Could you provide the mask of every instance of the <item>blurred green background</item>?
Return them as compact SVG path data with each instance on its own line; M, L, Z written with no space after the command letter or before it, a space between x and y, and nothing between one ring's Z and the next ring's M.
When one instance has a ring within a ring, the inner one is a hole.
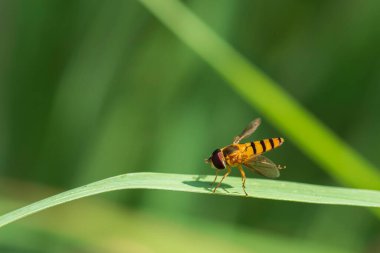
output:
M266 121L265 116L247 104L220 76L161 23L139 1L61 0L0 0L0 209L3 213L58 192L118 174L143 171L194 174L211 174L215 172L202 162L216 148L229 144L234 136L254 117L263 117L263 123L254 139L283 136L287 141L283 147L267 155L274 161L287 166L280 180L329 185L338 185L285 136ZM0 229L0 252L333 252L380 252L379 219L365 208L327 206L221 196L142 190L131 190L105 194L51 209ZM184 2L188 8L253 63L275 80L306 108L373 164L380 164L379 148L380 136L380 2L375 0L353 1L339 1L189 0Z

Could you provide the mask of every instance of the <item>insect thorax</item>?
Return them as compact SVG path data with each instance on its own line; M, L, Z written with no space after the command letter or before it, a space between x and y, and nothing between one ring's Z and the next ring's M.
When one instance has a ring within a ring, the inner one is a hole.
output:
M238 146L233 144L234 145L230 145L224 148L223 150L223 154L226 158L227 157L233 153L237 151L239 151L239 147Z
M228 165L233 167L241 163L241 157L242 153L238 145L234 144L233 144L224 148L222 151L225 158L225 160Z

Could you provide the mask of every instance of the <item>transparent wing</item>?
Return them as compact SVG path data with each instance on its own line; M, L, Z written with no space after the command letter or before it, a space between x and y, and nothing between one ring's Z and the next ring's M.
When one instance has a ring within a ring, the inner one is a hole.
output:
M270 178L276 178L280 176L280 171L278 170L282 169L282 167L276 164L269 159L264 156L261 155L254 157L250 162L243 164L251 170L255 171L264 176Z
M241 134L235 137L233 141L233 144L237 144L238 143L243 139L249 136L253 133L254 133L261 123L261 119L259 118L257 118L255 119L249 123L249 125L243 130Z

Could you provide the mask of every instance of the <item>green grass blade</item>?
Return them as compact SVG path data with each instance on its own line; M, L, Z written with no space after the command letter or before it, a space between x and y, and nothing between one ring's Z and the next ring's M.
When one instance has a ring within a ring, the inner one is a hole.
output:
M188 192L212 194L210 184L214 177L210 176L185 175L181 174L147 173L132 173L109 178L67 191L53 196L16 210L4 215L0 217L0 227L32 214L54 206L85 197L106 192L124 189L153 189ZM246 186L249 197L257 198L281 200L311 203L360 206L375 207L380 207L380 191L351 189L334 187L321 186L263 179L247 179ZM241 178L235 177L229 177L217 192L218 194L234 196L245 196L242 190L241 183Z
M250 104L258 110L280 130L284 133L286 138L295 144L313 160L320 165L336 180L342 184L354 187L375 189L380 190L380 173L375 167L344 142L321 122L303 107L282 88L252 64L243 56L221 38L179 1L173 0L140 0L140 2L181 39L186 44L191 48L222 76L232 88Z

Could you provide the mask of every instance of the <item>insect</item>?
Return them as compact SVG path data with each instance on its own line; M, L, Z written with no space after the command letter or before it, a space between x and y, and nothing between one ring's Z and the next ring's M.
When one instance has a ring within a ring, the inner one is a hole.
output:
M232 144L215 150L208 159L204 161L216 169L216 175L212 185L213 186L217 179L219 170L227 169L227 172L223 176L221 180L213 190L214 193L221 184L224 179L231 173L231 167L236 167L239 169L242 179L242 187L245 194L248 195L245 189L246 176L242 166L243 165L252 171L255 171L269 178L276 178L280 176L280 171L278 171L284 167L277 165L269 159L262 155L262 154L280 146L284 143L284 138L272 138L241 144L239 142L254 133L261 123L261 119L257 118L250 122L247 127L243 130L241 134L235 137Z

